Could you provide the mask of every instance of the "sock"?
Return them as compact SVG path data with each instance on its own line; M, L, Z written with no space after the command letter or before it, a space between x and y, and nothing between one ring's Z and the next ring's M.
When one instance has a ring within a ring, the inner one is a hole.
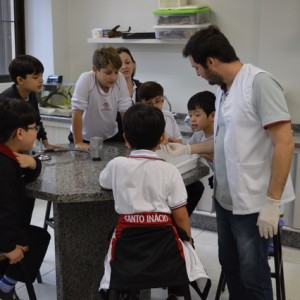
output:
M0 289L5 293L9 293L15 286L17 282L17 281L5 275L4 275L1 280L0 283Z

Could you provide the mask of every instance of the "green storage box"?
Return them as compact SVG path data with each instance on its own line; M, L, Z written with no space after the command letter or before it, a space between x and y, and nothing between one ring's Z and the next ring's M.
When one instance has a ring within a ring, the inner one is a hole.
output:
M156 17L157 21L157 25L195 25L200 24L209 23L210 12L210 8L208 7L201 7L203 8L187 9L175 9L165 10L167 9L153 11L153 13Z

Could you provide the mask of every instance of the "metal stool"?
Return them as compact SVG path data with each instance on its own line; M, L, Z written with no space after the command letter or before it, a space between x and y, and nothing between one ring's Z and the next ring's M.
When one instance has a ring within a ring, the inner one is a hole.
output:
M28 295L30 300L37 300L35 292L30 276L28 269L28 265L25 256L19 263L24 276L24 282L26 286ZM0 255L0 261L6 260L7 259L4 255Z
M50 217L51 209L52 205L52 201L48 201L47 204L45 215L43 228L47 230L48 226L50 226L53 230L54 228L54 218L52 217Z
M286 298L285 292L284 273L283 268L282 251L281 238L281 234L279 226L278 227L278 234L274 236L273 237L273 241L274 249L273 251L269 251L269 257L274 257L274 262L275 272L271 272L271 278L275 278L276 286L276 294L277 300L285 300ZM220 298L221 293L225 290L226 282L225 275L223 271L221 271L219 281L215 298L215 300L219 300Z
M47 230L48 226L49 226L54 229L54 218L49 216L51 215L50 214L52 205L52 201L48 201L47 204L45 215L43 228L46 230ZM42 283L42 278L40 272L40 270L37 275L37 281L38 283Z

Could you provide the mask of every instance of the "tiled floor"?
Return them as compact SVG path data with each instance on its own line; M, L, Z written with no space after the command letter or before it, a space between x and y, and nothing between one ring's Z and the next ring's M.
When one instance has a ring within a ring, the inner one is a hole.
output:
M212 287L209 295L208 300L214 299L217 285L220 273L220 268L217 256L217 237L216 233L208 231L204 231L197 229L193 229L193 236L198 254L212 281ZM53 230L49 228L52 238L45 258L41 270L43 280L43 284L34 283L36 293L39 300L56 300L56 283L55 266L54 243L54 237ZM299 300L300 288L299 282L300 274L300 251L292 248L283 247L285 281L286 287L286 300ZM37 200L35 207L33 219L33 224L42 226L47 201ZM166 299L166 290L160 289L152 289L152 300L162 300ZM17 288L17 292L20 298L24 300L28 299L27 291L23 284L18 284ZM221 297L221 300L228 299L228 293L225 291ZM197 300L200 298L193 293L193 299ZM74 300L85 300L83 299L71 299ZM272 267L274 262L270 262Z

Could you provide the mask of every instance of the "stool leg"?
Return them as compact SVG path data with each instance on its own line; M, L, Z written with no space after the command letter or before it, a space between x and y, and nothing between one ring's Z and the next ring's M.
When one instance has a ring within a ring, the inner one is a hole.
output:
M220 298L221 293L225 290L226 283L225 276L224 272L222 270L220 276L219 280L216 294L215 299L215 300L219 300Z
M285 294L284 273L283 268L282 253L282 249L280 232L280 228L278 228L278 233L277 235L273 237L274 249L274 258L275 270L275 274L273 274L273 277L275 277L276 283L276 291L277 299L280 300L285 300Z
M39 270L36 277L38 283L42 283L42 278Z
M50 216L51 209L52 203L52 201L48 201L47 204L45 215L43 228L46 230L47 230L48 226L48 224Z
M24 258L20 261L20 265L24 276L24 279L26 286L29 297L30 300L37 300L33 285L31 281L30 274L29 276L28 270L28 266L26 260L25 262L25 258Z

